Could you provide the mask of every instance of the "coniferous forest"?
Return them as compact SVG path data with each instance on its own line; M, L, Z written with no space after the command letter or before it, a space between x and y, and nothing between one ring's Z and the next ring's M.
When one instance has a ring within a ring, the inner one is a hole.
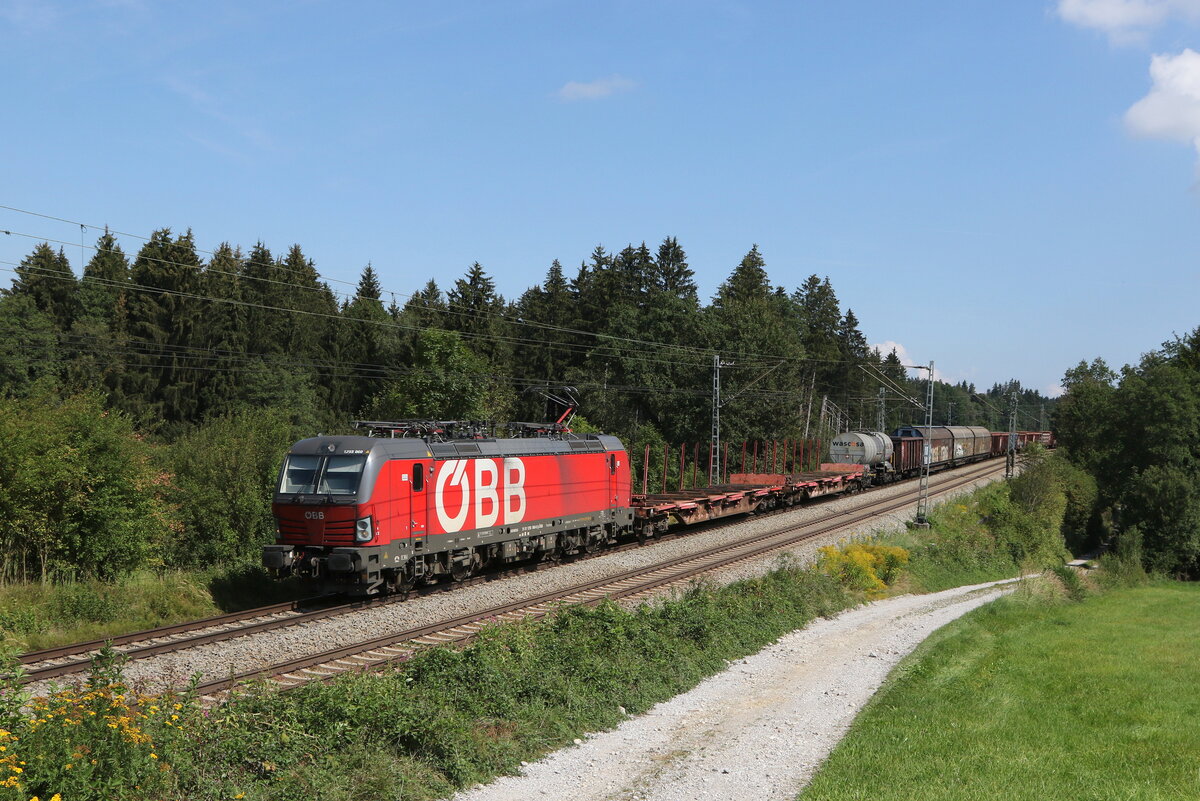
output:
M108 232L97 240L81 277L74 274L63 251L41 243L22 260L0 302L0 579L111 578L145 566L184 567L252 561L274 536L269 504L278 464L290 443L305 436L349 430L350 420L415 418L542 421L555 412L538 388L569 387L580 402L576 430L602 430L623 437L637 469L659 478L662 464L640 465L642 448L710 441L714 358L721 359L721 436L726 442L823 439L847 427L886 428L923 420L924 374L909 373L895 354L872 351L851 308L843 308L829 279L813 275L794 288L775 284L757 247L751 247L709 300L702 298L682 244L669 236L655 249L642 243L611 252L600 246L571 270L554 260L542 280L515 299L503 298L479 262L445 287L435 281L388 291L368 264L354 286L326 280L298 244L278 254L260 242L247 250L227 243L202 253L191 234L159 230L130 254ZM1010 403L1016 398L1019 429L1047 429L1053 402L1014 381L978 391L973 385L935 382L933 422L1008 430Z

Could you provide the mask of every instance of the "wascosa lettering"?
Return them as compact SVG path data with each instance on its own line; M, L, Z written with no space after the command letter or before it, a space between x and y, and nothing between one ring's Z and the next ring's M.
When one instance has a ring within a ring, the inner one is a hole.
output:
M524 486L526 471L523 460L510 457L500 460L492 459L450 460L439 464L435 485L434 505L438 520L446 533L453 533L468 528L486 528L496 525L503 515L503 525L522 522L526 511L526 498Z

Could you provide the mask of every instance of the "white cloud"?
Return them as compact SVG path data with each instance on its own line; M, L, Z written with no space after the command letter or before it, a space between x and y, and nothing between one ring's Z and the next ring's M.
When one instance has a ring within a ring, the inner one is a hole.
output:
M1056 382L1043 387L1041 391L1043 395L1049 398L1054 398L1059 397L1064 394L1064 389L1061 384Z
M1152 59L1150 70L1153 85L1149 93L1130 108L1125 115L1125 123L1130 132L1137 136L1192 143L1200 154L1200 54L1189 48L1177 55L1155 55Z
M633 80L616 74L588 82L582 82L570 81L563 85L556 93L560 100L566 101L595 100L605 98L618 93L630 91L638 85Z
M1200 0L1059 0L1058 13L1063 20L1073 24L1102 31L1108 34L1111 40L1117 43L1125 43L1142 40L1149 30L1161 24L1170 17L1200 18Z
M876 344L869 345L870 348L878 352L884 359L894 348L902 365L910 366L928 364L914 358L901 343L890 341L884 341ZM935 380L956 383L959 379L949 376L935 365L934 374ZM928 377L928 370L919 367L915 369L908 369L907 373L910 378L924 379Z
M878 352L881 357L886 357L894 348L898 357L902 364L911 364L910 358L906 349L902 344L892 341L886 341L876 344L870 345L870 348Z

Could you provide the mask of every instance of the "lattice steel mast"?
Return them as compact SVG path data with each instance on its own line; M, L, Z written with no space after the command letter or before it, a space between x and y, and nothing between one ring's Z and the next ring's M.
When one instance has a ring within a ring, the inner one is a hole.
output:
M1008 445L1006 453L1006 458L1005 479L1011 479L1015 472L1017 437L1016 430L1017 412L1018 392L1014 389L1011 394L1009 417L1009 430Z
M720 392L720 372L721 362L719 353L714 353L713 360L712 419L709 480L709 486L714 486L719 483L717 477L723 475L720 467L720 409L721 405Z
M928 526L929 485L930 467L932 459L931 447L932 437L934 370L934 363L932 359L927 368L921 368L928 370L928 380L925 410L925 433L922 452L922 462L919 483L919 495L916 516L916 525L924 527Z

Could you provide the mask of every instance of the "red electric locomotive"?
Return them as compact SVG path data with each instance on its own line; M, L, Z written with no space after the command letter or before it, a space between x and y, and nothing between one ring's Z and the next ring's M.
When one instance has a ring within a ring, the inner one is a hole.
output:
M483 567L529 559L552 559L581 551L590 551L632 532L630 469L624 447L615 436L558 434L554 436L439 440L428 433L448 424L422 424L421 431L409 424L369 423L370 432L390 436L322 436L296 442L285 459L273 501L278 541L264 549L263 564L278 576L293 574L315 579L324 591L363 594L407 589L422 581L444 577L461 581Z

